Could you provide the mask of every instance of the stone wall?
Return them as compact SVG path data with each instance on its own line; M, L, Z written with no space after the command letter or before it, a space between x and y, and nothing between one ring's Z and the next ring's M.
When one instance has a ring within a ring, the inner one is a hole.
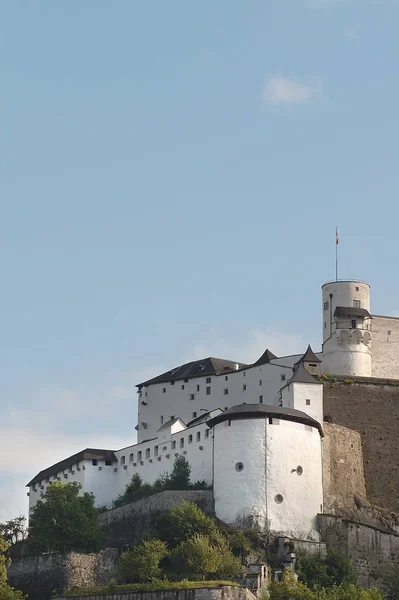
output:
M324 414L332 418L333 423L357 430L361 434L364 462L366 486L369 500L374 504L399 512L399 497L397 491L399 487L399 465L398 450L399 428L399 381L393 380L381 380L370 378L346 378L330 376L329 380L324 382Z
M206 513L213 513L213 494L212 490L189 490L187 491L165 491L160 493L114 509L107 511L100 515L100 523L106 535L106 546L118 548L121 552L125 546L131 546L142 538L144 534L151 532L151 524L155 514L161 511L169 510L174 506L178 505L184 500L198 504Z
M367 498L364 473L361 435L357 432L338 425L323 423L324 436L323 441L323 505L325 513L332 513L343 508L356 509L355 497Z
M118 555L117 549L107 548L98 553L88 554L73 553L65 554L45 554L14 559L8 571L9 584L27 594L30 600L45 600L51 598L54 589L61 593L67 589L77 586L103 585L116 575L116 566Z
M245 588L230 586L224 586L217 588L183 589L179 590L171 590L154 592L138 593L129 592L123 593L112 593L104 595L90 596L90 600L255 600L256 596L249 590ZM80 596L82 597L75 597L75 600L83 600L88 597ZM54 600L67 600L67 596L57 598Z
M346 554L356 570L360 584L366 587L376 586L383 590L386 582L385 578L389 575L393 568L399 568L399 523L391 520L388 513L384 514L375 510L363 508L354 513L341 516L331 515L319 515L319 522L323 541L330 547Z

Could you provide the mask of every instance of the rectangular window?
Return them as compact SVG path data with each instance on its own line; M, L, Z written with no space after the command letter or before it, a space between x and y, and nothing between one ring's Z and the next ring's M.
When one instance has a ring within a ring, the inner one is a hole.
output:
M138 462L141 462L142 460L142 451L139 451L137 454L137 458Z
M324 303L324 309L325 311L328 310L329 306L329 302L328 301Z
M211 377L207 377L206 380L206 384L210 384L211 382Z
M159 451L158 445L157 444L154 448L154 456L156 456L157 458Z
M205 438L209 438L209 429L206 429L205 432Z
M174 420L175 418L175 416L173 415L171 415L169 420Z
M358 308L362 307L361 306L361 304L360 300L353 300L353 307Z
M162 388L162 393L166 393L166 388Z
M259 398L259 403L263 403L263 395L260 395Z
M197 416L197 412L193 412L192 414L192 418L196 418Z
M146 457L147 459L150 458L150 450L148 447L146 450Z
M211 387L207 386L209 387L206 387L206 395L210 395L211 393Z
M132 452L129 456L129 462L133 462L134 456Z
M242 387L243 391L246 391L247 387L246 383L245 385L244 383Z
M192 400L196 399L195 398L195 394L193 393L189 395L189 399Z
M180 441L180 448L183 448L184 446L184 438L181 438Z
M326 329L327 325L326 321L324 321L324 329Z
M201 434L202 433L198 432L196 434L196 441L199 442L201 441Z
M183 383L181 386L181 390L184 390L185 389L185 385Z
M387 335L390 336L391 334L391 330L388 330Z
M310 403L310 399L306 399L306 405L309 406L311 402Z
M92 459L92 464L93 466L97 466L98 464L98 460L96 459Z
M226 374L225 379L226 382L228 380L228 376Z
M246 376L246 372L244 370L243 374L244 378Z
M171 381L170 384L171 386L175 385L175 381Z
M224 388L224 392L223 390L224 395L228 395L228 388Z
M172 441L171 447L172 449L176 449L176 441Z
M356 319L352 319L354 320L351 320L351 327L352 329L356 329Z
M189 379L184 379L184 382L187 383L189 382Z
M201 391L200 390L200 385L197 384L196 389L197 392Z
M281 381L285 381L286 380L286 376L283 372L281 375Z
M191 444L193 440L193 436L190 434L188 437L188 443Z
M259 386L262 386L263 382L262 380L259 380Z
M112 466L112 461L110 460L105 460L105 465L108 466Z

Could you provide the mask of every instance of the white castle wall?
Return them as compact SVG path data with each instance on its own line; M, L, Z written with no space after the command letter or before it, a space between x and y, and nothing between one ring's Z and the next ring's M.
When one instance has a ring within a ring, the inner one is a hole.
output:
M206 410L212 410L218 408L224 409L244 402L249 403L257 403L261 400L267 405L279 405L279 391L292 375L292 366L302 355L292 355L274 360L269 364L248 368L231 373L208 377L198 377L185 381L175 381L174 386L169 382L147 386L142 388L138 401L138 441L156 436L160 426L172 417L179 417L187 423L193 419L195 413L198 417Z
M285 387L282 391L282 406L299 410L307 414L322 424L324 419L323 410L323 386L321 385L311 383L311 384L293 382Z
M321 441L318 430L304 424L275 419L257 418L228 421L216 425L214 429L214 494L216 515L224 522L237 525L250 525L251 517L263 528L302 539L318 539L316 524L316 516L322 509L323 495L322 480ZM303 471L301 476L295 469L300 466ZM280 499L280 494L282 498L281 504L275 501Z
M372 377L399 379L399 318L378 316L373 315L372 324L372 341L371 345L372 355L372 366L371 373Z

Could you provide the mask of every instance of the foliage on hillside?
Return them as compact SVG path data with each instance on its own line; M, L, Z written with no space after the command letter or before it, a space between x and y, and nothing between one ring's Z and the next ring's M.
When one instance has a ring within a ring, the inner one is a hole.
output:
M45 493L37 503L30 518L28 544L32 552L49 551L63 552L75 549L90 551L100 550L103 540L103 535L99 527L98 512L94 505L94 496L86 492L79 497L80 485L75 482L66 484L59 482L54 482L49 485Z
M175 459L173 469L170 475L167 473L161 474L153 484L143 483L142 478L137 473L132 476L131 480L127 485L123 494L119 495L114 502L114 506L117 507L152 495L167 490L207 489L207 485L205 481L199 481L193 484L190 482L191 468L187 460L184 456L177 456Z
M115 585L111 584L107 586L98 586L77 588L67 592L63 597L70 598L85 596L90 597L104 594L124 592L134 592L138 593L162 591L167 591L185 589L211 588L227 586L239 586L238 582L224 581L191 581L187 580L177 581L170 581L163 579L159 579L148 583Z
M0 537L0 600L23 600L24 597L22 593L8 585L7 580L7 568L10 563L10 559L6 556L6 552L8 548L8 545L2 537Z

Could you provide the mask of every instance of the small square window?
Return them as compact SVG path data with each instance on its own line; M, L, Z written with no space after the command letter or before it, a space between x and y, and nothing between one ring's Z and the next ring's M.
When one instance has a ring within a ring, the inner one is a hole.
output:
M171 386L175 385L175 381L171 381L170 384Z
M187 383L189 382L189 379L184 379L184 382Z
M110 460L105 460L105 465L108 466L112 466L112 461Z
M206 395L210 395L211 393L211 387L207 386L209 387L206 387Z
M310 399L306 399L306 405L309 406L311 402Z
M166 388L162 388L162 393L166 393Z
M196 394L192 393L189 395L189 399L191 400L194 400L195 399L195 395Z
M197 384L196 389L197 392L201 391L200 390L200 385Z
M259 398L259 403L263 403L263 395L260 395Z
M242 387L243 391L246 391L247 387L246 383L245 385L244 383Z
M98 464L98 460L96 459L92 459L92 464L93 466L97 466Z
M206 383L209 384L211 383L211 377L207 377L206 379Z
M173 416L172 414L169 419L170 420L174 420L175 418L174 414Z
M224 388L223 393L225 394L223 395L228 395L228 388Z
M324 303L324 309L325 311L328 310L329 306L329 302L328 301Z
M185 385L183 383L181 386L181 390L184 390L185 389Z

